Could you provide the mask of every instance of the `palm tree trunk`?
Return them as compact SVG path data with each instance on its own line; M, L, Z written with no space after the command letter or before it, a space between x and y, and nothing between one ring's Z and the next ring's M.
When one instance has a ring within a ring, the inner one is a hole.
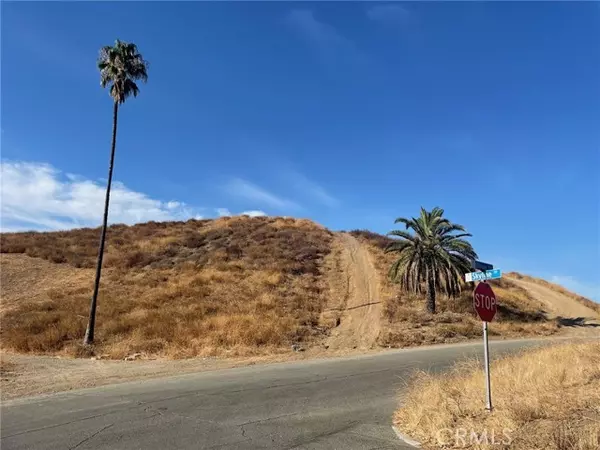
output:
M436 299L435 282L433 276L429 275L427 283L427 311L432 314L434 314L436 309Z
M113 112L113 125L111 151L110 157L108 177L105 200L103 220L98 255L95 278L94 289L90 307L89 319L84 339L84 345L88 345L92 344L94 340L95 320L97 304L97 300L99 289L106 233L108 217L110 196L114 163L114 159L116 146L117 124L118 112L118 102L115 100Z

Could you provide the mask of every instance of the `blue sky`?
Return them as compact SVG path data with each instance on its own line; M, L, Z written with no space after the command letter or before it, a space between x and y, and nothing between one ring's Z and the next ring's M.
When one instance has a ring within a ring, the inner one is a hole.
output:
M596 3L522 2L468 3L319 3L97 2L2 3L2 228L6 230L62 228L99 225L110 142L111 100L100 86L95 64L98 49L118 39L135 41L150 63L149 84L141 86L141 95L121 107L111 220L122 222L210 217L246 212L308 217L333 229L367 228L382 233L392 230L394 217L416 215L419 207L443 206L449 218L468 227L481 258L505 270L518 270L558 281L588 296L600 299L600 131L600 9Z

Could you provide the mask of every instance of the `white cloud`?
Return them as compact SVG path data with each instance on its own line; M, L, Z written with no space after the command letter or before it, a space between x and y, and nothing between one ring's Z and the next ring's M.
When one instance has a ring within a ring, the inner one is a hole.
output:
M571 276L558 275L556 276L552 276L550 280L552 282L560 285L571 291L588 298L600 302L600 282L593 284L583 282Z
M3 231L34 230L56 230L101 225L106 185L71 174L66 175L48 164L33 162L16 162L2 161L0 165L1 181L1 212L0 225ZM132 191L120 182L114 182L111 191L109 222L130 224L147 221L185 220L192 217L201 218L197 209L177 201L164 202L150 197L143 193Z
M244 211L238 214L233 214L229 209L225 208L217 208L216 211L219 217L230 217L238 215L246 215L252 217L258 217L267 216L267 215L264 211L258 210L252 210Z
M234 215L226 208L217 208L216 211L219 217L228 217Z
M367 9L367 17L372 20L388 25L405 25L410 20L411 14L409 10L402 6L397 4L380 4Z
M238 178L234 178L227 183L225 189L229 194L249 200L257 203L262 204L281 210L286 210L290 209L295 210L302 209L299 205L293 201L279 196L264 189L248 181Z
M330 207L336 207L340 204L339 200L326 191L327 190L317 183L309 179L305 176L296 172L291 172L285 175L292 183L296 189L312 197L320 203Z
M168 201L166 205L167 209L171 210L180 208L183 206L182 203L175 201Z
M252 217L260 217L267 216L267 215L264 211L258 210L248 210L250 211L245 211L239 214L242 215L246 215Z

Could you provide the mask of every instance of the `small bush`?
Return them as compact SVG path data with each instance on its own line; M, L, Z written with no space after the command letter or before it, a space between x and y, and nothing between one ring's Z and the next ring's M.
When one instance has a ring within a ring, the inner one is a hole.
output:
M361 238L367 241L371 242L380 249L385 250L390 243L394 242L394 240L387 236L372 232L368 230L359 230L357 229L350 231L350 234L357 238Z

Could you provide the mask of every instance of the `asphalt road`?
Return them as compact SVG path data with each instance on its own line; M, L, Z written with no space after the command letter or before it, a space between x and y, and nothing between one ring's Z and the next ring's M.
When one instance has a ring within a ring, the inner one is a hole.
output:
M385 352L374 355L255 366L94 388L47 396L4 402L1 409L1 450L70 449L125 449L129 450L212 449L395 449L409 448L398 440L391 427L391 416L397 405L400 392L415 369L444 370L457 360L467 356L481 355L482 344L465 344ZM537 343L533 340L493 342L491 351L492 357Z

